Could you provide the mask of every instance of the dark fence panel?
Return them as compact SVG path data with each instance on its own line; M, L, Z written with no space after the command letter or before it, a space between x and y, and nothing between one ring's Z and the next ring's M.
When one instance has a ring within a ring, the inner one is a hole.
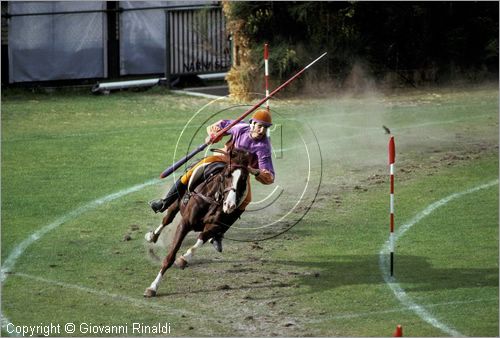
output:
M97 1L77 2L57 1L59 2L9 2L10 19L8 36L9 64L9 79L11 83L20 82L107 77L106 51L105 3ZM65 14L44 14L52 12Z
M229 56L224 57L220 49L225 36L222 12L217 1L203 0L186 0L184 1L96 1L80 2L64 1L36 2L30 1L2 2L2 84L13 83L40 85L59 85L84 83L106 79L118 79L142 76L163 76L166 69L166 50L175 55L176 74L182 74L182 68L193 69L198 73L214 72L227 70ZM175 38L171 40L178 45L165 45L166 41L165 13L167 9L173 11ZM188 62L175 48L182 48L188 43L192 44L187 50L197 52ZM195 42L193 34L186 31L183 26L194 24L200 36ZM204 34L208 27L212 27L212 21L217 22L218 29L210 29L210 36ZM206 13L210 14L206 16L194 17L189 13ZM209 40L218 39L214 48L209 46ZM206 48L203 54L199 48Z

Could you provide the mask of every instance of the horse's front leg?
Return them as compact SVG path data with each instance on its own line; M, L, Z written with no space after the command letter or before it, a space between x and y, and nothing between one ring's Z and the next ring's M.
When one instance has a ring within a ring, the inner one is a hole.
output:
M184 269L187 265L190 261L191 262L194 255L195 251L203 245L208 239L212 237L212 233L205 231L203 231L198 237L196 242L193 246L188 249L186 253L178 258L175 263L180 269Z
M155 297L160 283L166 270L170 268L175 261L175 257L185 237L189 231L189 227L182 220L177 228L173 242L168 254L163 261L161 269L154 281L151 284L145 291L144 296L147 297Z
M162 222L154 231L150 231L145 234L145 240L150 243L156 243L163 229L172 222L180 208L180 200L177 200L169 207L165 216L163 217Z

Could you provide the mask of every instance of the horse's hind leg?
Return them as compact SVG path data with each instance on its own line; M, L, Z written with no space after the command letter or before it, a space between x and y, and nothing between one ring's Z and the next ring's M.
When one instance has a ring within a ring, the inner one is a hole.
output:
M176 254L181 246L182 242L189 231L189 227L183 222L178 225L173 242L168 254L163 261L162 267L160 271L155 279L150 286L145 290L144 297L152 297L156 296L159 285L166 270L170 268L174 262Z
M150 231L145 234L145 240L150 243L156 243L160 235L162 230L169 224L172 222L180 208L179 204L180 204L178 199L176 202L169 207L165 216L163 217L162 222L154 231Z
M186 253L178 258L175 263L179 268L184 269L187 265L192 259L196 250L202 246L207 240L213 236L213 234L209 232L205 231L203 231L198 237L196 242L193 246L188 249Z

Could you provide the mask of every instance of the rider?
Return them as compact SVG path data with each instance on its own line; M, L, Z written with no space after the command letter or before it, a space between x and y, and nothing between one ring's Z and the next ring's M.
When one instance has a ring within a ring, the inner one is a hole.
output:
M234 144L234 148L247 151L251 154L251 158L249 168L249 173L255 176L256 180L265 185L273 184L275 176L272 160L272 156L270 139L267 136L267 130L272 124L272 119L270 113L265 109L258 109L252 116L248 123L240 122L226 132L224 135L231 135L231 139L225 144L225 151L231 142ZM149 204L155 213L165 211L174 201L183 196L186 190L191 176L196 168L205 163L210 163L223 160L219 155L205 157L191 168L178 180L175 183L167 194L163 199L155 200ZM218 141L213 138L215 134L230 124L232 120L221 120L207 127L208 136L206 140L207 142L211 140ZM251 192L248 191L247 197L238 209L242 213L251 200ZM217 250L221 252L221 246L220 239L214 239L213 243Z

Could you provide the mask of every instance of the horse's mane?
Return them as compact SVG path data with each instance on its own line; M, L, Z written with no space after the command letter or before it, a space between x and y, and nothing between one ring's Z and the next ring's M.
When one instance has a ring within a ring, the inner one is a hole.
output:
M228 166L229 168L233 165L241 166L246 168L250 163L250 153L245 150L235 148L231 145L227 150L216 149L212 149L213 153L214 152L222 153L224 161Z
M234 149L230 149L229 154L230 165L231 164L235 164L241 166L247 167L249 165L250 161L250 155L248 151L232 148Z

